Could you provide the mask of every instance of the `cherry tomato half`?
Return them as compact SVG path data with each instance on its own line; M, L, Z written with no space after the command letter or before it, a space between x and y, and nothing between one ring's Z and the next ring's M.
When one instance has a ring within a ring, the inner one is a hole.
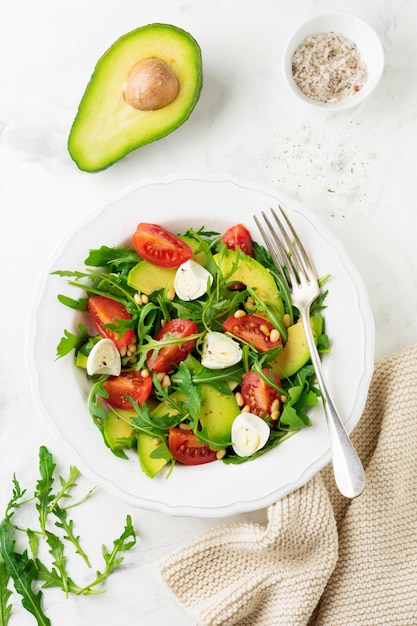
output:
M200 442L195 434L190 430L184 430L180 428L170 428L168 438L168 445L171 453L177 461L186 465L197 465L215 461L217 458L216 452L210 449L208 445Z
M277 410L279 410L281 405L280 396L278 391L273 386L268 384L257 372L250 371L242 378L241 392L245 405L249 405L250 412L261 417L270 416L272 411L271 407L274 401L278 400ZM273 380L279 385L281 384L280 380L269 368L264 368L263 371L269 377L273 376Z
M233 316L226 319L223 324L223 329L228 332L248 343L252 343L255 348L260 352L264 352L268 350L282 345L282 341L281 337L275 341L270 341L270 334L274 327L269 321L259 316L251 314L247 314L237 318Z
M106 327L107 324L117 324L117 320L130 320L131 316L122 304L110 298L102 296L93 296L88 299L88 309L93 325L101 336L113 340L117 348L119 349L130 344L134 338L134 329L127 329L122 335Z
M138 254L144 259L149 262L160 267L169 268L173 268L177 267L192 257L193 253L190 247L177 236L159 225L148 223L139 223L133 237L133 245Z
M238 224L227 229L222 238L223 243L225 244L228 249L236 251L240 249L249 256L253 256L253 244L252 239L250 233L245 226L241 224Z
M150 370L156 372L168 372L182 361L192 352L195 346L196 338L176 344L161 346L157 352L153 350L148 352L147 359L147 365ZM190 335L198 333L196 325L190 320L183 320L176 318L171 320L163 327L159 330L155 336L155 340L160 341L166 340L170 337L177 338L185 338Z
M131 410L133 407L130 401L126 398L125 393L132 397L139 405L146 401L150 394L152 389L152 376L142 377L141 372L133 371L129 371L114 377L112 376L102 383L109 396L105 401L110 405L115 408Z

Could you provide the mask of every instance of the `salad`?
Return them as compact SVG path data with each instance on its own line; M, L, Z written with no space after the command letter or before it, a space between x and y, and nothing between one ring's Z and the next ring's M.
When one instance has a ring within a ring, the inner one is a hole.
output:
M157 224L140 223L133 234L131 244L90 250L85 261L85 271L58 270L52 273L66 278L69 284L81 288L79 299L58 295L60 303L82 313L83 319L75 333L66 329L57 347L57 359L73 353L76 367L83 369L91 385L88 400L88 409L108 448L120 458L129 458L129 449L137 450L140 465L145 474L153 478L165 468L170 472L175 464L196 465L213 462L241 463L263 454L310 423L307 409L317 403L320 392L314 384L314 372L298 311L292 304L290 295L267 250L256 242L243 224L236 224L223 233L191 228L178 235ZM322 293L311 308L311 325L320 353L328 350L328 338L324 332L322 313L326 292Z

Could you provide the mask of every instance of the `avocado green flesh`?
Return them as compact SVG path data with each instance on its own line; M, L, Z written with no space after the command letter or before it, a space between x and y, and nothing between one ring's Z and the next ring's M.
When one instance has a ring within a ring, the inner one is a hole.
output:
M226 395L220 392L214 387L204 383L201 387L202 393L202 400L199 418L202 426L206 429L207 438L216 445L211 445L212 448L224 448L231 440L231 430L232 424L236 416L241 412L236 400L234 394Z
M219 254L214 257L219 266L223 276L228 276L232 271L235 264L237 264L234 272L228 278L228 282L241 282L247 286L255 290L262 300L267 303L275 306L279 312L283 315L284 311L282 300L278 292L278 288L273 277L267 269L254 258L240 254L232 250L228 250L223 254Z
M93 172L101 170L109 166L137 148L169 134L188 119L198 100L202 85L202 75L201 52L197 43L190 34L174 26L163 24L151 24L132 31L123 36L112 45L99 60L83 96L69 136L68 147L71 156L81 170ZM150 56L164 60L179 82L179 94L169 105L157 110L145 111L137 110L126 103L123 95L126 79L132 67L141 60Z
M139 462L142 470L145 474L151 478L154 478L159 471L167 464L167 460L163 458L154 458L151 456L152 452L158 448L162 444L146 433L139 433L137 436L137 449Z
M281 379L289 377L296 373L299 369L306 365L310 358L310 354L306 339L303 324L300 322L293 325L288 328L288 339L283 349L278 355L270 364L275 374ZM323 330L323 317L317 314L310 318L311 326L316 343Z
M168 289L173 286L176 272L176 269L158 267L145 260L141 261L130 270L127 281L129 286L144 294L149 295L155 291L166 288Z
M120 442L124 439L130 439L133 445L135 438L135 432L131 424L131 419L136 415L135 413L119 409L117 413L112 411L109 412L103 427L106 440L110 447L115 450L125 448L126 446L126 442Z

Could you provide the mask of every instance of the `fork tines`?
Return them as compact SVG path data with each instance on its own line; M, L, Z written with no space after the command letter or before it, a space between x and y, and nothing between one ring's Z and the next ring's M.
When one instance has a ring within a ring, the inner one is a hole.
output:
M267 248L272 257L277 268L285 279L289 280L283 269L285 267L288 271L292 283L297 282L301 271L306 281L316 275L307 253L293 226L287 216L282 206L278 206L281 218L273 208L269 209L274 221L274 225L263 210L261 214L267 226L266 230L255 215L254 218L255 222L261 234ZM278 227L279 235L277 232Z

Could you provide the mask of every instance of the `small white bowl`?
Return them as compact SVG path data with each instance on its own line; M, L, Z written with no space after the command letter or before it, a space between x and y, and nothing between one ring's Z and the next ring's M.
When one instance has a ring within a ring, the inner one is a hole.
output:
M283 73L290 92L300 100L314 107L332 111L346 109L358 105L368 97L378 84L382 75L384 67L384 50L378 35L365 21L353 14L342 12L334 12L314 16L300 26L291 37L285 47L283 59ZM305 95L297 85L294 79L292 69L292 57L294 52L307 36L326 32L339 33L357 45L361 60L366 65L367 77L365 84L358 92L343 98L337 102L325 103Z

